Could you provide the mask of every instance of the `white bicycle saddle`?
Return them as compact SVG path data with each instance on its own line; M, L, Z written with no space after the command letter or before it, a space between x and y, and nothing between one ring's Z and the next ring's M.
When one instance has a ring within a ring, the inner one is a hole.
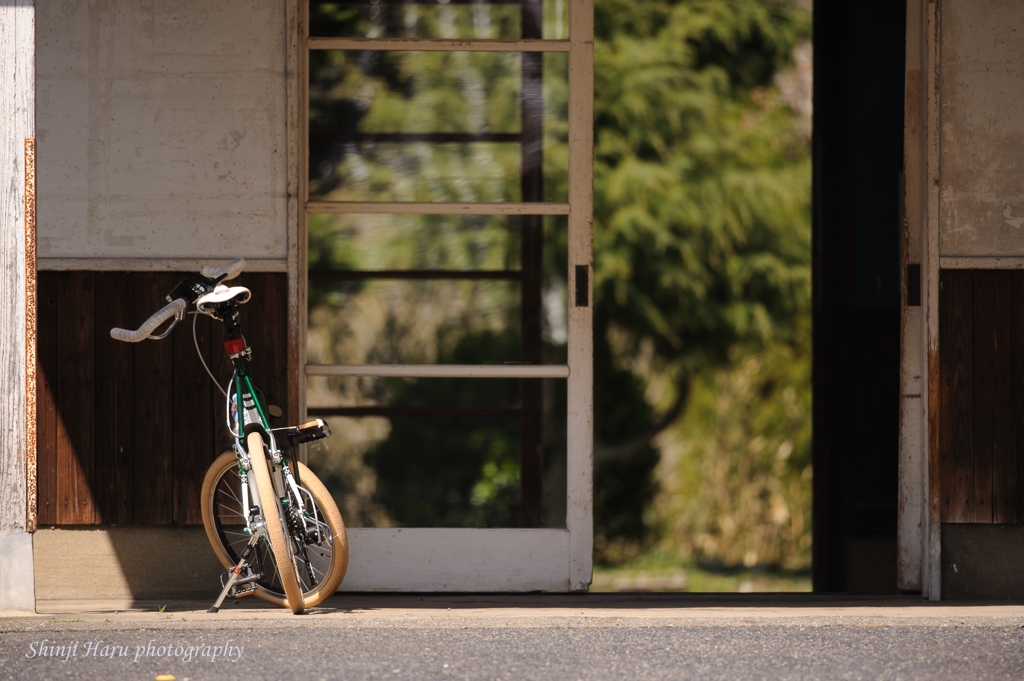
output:
M204 295L197 299L196 304L198 311L205 314L209 313L209 306L214 305L232 300L236 300L238 303L243 304L249 301L251 297L251 293L249 289L241 286L230 287L222 285L218 285L213 292Z

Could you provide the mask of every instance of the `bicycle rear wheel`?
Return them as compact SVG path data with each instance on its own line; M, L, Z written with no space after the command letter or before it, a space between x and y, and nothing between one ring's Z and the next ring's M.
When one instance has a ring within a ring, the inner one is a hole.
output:
M319 530L321 542L299 540L299 554L295 563L305 608L313 607L334 593L346 574L348 559L347 537L342 517L329 493L316 476L304 464L299 463L300 492L309 517ZM249 539L243 530L246 526L241 500L241 484L237 460L234 452L226 452L216 460L207 473L202 492L204 523L211 546L226 569L236 564ZM269 603L286 607L288 603L272 554L263 541L257 545L257 557L265 578L256 584L256 595Z

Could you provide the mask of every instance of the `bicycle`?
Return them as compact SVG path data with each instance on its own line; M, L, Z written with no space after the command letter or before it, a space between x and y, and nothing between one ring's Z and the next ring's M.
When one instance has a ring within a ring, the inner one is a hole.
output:
M201 272L181 281L167 296L168 304L149 318L136 331L114 328L110 332L113 339L128 342L164 339L187 314L193 314L193 336L202 365L225 397L226 425L234 441L231 449L218 457L207 471L201 494L203 524L216 556L226 570L218 599L208 612L217 613L227 595L237 598L254 594L267 602L290 608L295 615L320 603L337 589L347 571L348 547L344 523L334 501L320 480L297 458L295 446L331 436L330 428L321 418L298 426L271 428L271 409L250 375L251 350L238 325L239 306L248 302L252 293L244 287L223 285L242 272L246 261L238 259L221 268L202 267ZM223 323L225 334L224 350L235 369L225 390L205 363L196 338L196 321L201 314ZM277 444L282 434L288 457ZM173 319L162 333L156 334L158 327Z

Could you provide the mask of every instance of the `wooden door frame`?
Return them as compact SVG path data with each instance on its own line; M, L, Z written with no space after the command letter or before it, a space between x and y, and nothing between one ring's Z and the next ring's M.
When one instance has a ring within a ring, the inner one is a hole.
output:
M297 323L293 351L297 366L299 413L306 416L306 376L328 372L336 375L384 371L389 375L411 375L424 370L421 366L308 366L305 347L308 241L305 227L310 212L353 213L378 212L399 213L568 214L568 288L571 294L568 311L568 360L566 365L511 369L517 378L556 375L567 380L567 513L565 529L532 529L356 528L349 531L353 557L343 590L473 591L586 591L592 579L593 509L593 0L569 0L569 36L567 40L527 40L309 39L307 1L289 0L289 28L294 16L298 48L294 60L300 74L288 93L296 98L288 111L297 113L290 128L296 131L297 168L289 164L301 197L294 232L295 251L289 250L289 273L295 273L294 310ZM429 204L309 202L306 172L308 49L368 49L524 51L569 52L569 187L567 203ZM490 366L435 366L431 375L487 376L497 370Z

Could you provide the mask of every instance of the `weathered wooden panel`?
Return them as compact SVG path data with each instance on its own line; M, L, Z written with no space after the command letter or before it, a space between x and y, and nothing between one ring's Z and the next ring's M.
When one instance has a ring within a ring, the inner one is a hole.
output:
M992 495L992 456L995 415L993 411L996 405L994 398L993 383L995 379L993 331L995 318L998 314L995 297L996 292L994 272L974 272L967 275L973 277L973 321L965 330L972 332L972 401L973 427L972 431L973 475L973 491L966 514L970 522L990 523L992 519L991 499Z
M39 436L39 484L38 511L40 524L200 524L199 494L208 464L231 443L224 426L224 399L201 366L192 338L192 316L178 326L166 340L126 344L109 339L110 326L135 327L165 303L164 297L184 273L45 272L40 275L39 406L37 425ZM253 376L271 401L284 406L287 383L286 362L287 278L281 273L245 273L238 282L253 289L253 301L241 309L242 328L254 351ZM224 388L232 371L223 351L220 325L203 316L197 320L196 330L203 356Z
M1010 475L1011 479L1010 498L1006 505L1008 512L1002 516L1001 522L1024 523L1024 354L1021 350L1024 346L1024 313L1011 314L1011 342L1016 351L1011 353L1011 424L1013 440L1013 448ZM1024 307L1024 271L1012 272L1012 311Z
M134 522L134 422L134 381L126 379L134 374L134 349L124 343L110 342L109 329L113 327L129 328L134 326L134 276L130 273L104 273L96 275L96 312L95 335L96 369L96 426L94 491L98 506L100 522L122 524Z
M210 319L201 319L198 323L205 323L209 329L211 338L211 351L206 357L207 363L222 389L227 390L229 381L233 371L232 366L223 348L224 337L222 325ZM231 447L232 438L225 425L226 419L226 396L215 386L211 386L213 398L213 432L215 441L214 446L217 452L225 451ZM243 334L250 318L257 308L247 308L241 318ZM252 285L255 276L249 273L240 276L239 285ZM254 305L260 305L254 301Z
M95 423L94 382L95 368L94 353L95 289L94 274L86 272L68 272L59 274L57 284L57 476L58 522L62 524L86 524L98 521L91 488L94 470L94 443Z
M252 365L253 377L264 392L269 403L279 406L285 413L280 425L289 422L287 392L287 355L280 350L280 343L284 338L283 322L269 322L264 318L245 313L256 312L247 305L243 310L243 319L246 323L245 334L253 350ZM287 320L287 295L286 278L254 274L246 279L253 295L253 305L257 305L273 315L269 319Z
M1024 271L942 270L940 294L940 480L943 523L1010 523L1024 521L1024 502L1020 498L1024 488L1024 312Z
M940 283L940 308L942 312L940 330L940 408L942 416L940 424L940 469L942 516L946 522L970 522L973 518L974 501L973 462L973 358L972 345L973 307L973 279L970 271L942 271Z
M171 522L173 515L173 420L171 411L173 400L171 389L172 369L172 346L166 341L152 341L148 340L134 345L136 372L133 377L136 392L134 409L135 431L135 488L146 491L135 496L135 522L142 524L163 524ZM135 317L137 325L166 303L165 297L176 280L172 273L135 273Z
M990 478L992 523L1013 522L1013 469L1012 354L1012 318L1013 302L1012 295L1013 273L1005 271L984 273L992 294L992 313L991 336L992 357L991 404L992 433Z
M195 524L203 522L200 511L200 495L206 470L215 457L213 429L212 398L210 391L210 378L203 369L196 351L196 340L205 357L209 355L210 339L210 321L189 316L164 343L169 341L173 349L173 405L167 405L173 412L173 521L182 524ZM193 339L193 323L195 332Z
M37 523L41 525L57 523L57 407L56 401L57 382L57 277L53 274L42 274L39 278L37 293L38 297L37 388Z

